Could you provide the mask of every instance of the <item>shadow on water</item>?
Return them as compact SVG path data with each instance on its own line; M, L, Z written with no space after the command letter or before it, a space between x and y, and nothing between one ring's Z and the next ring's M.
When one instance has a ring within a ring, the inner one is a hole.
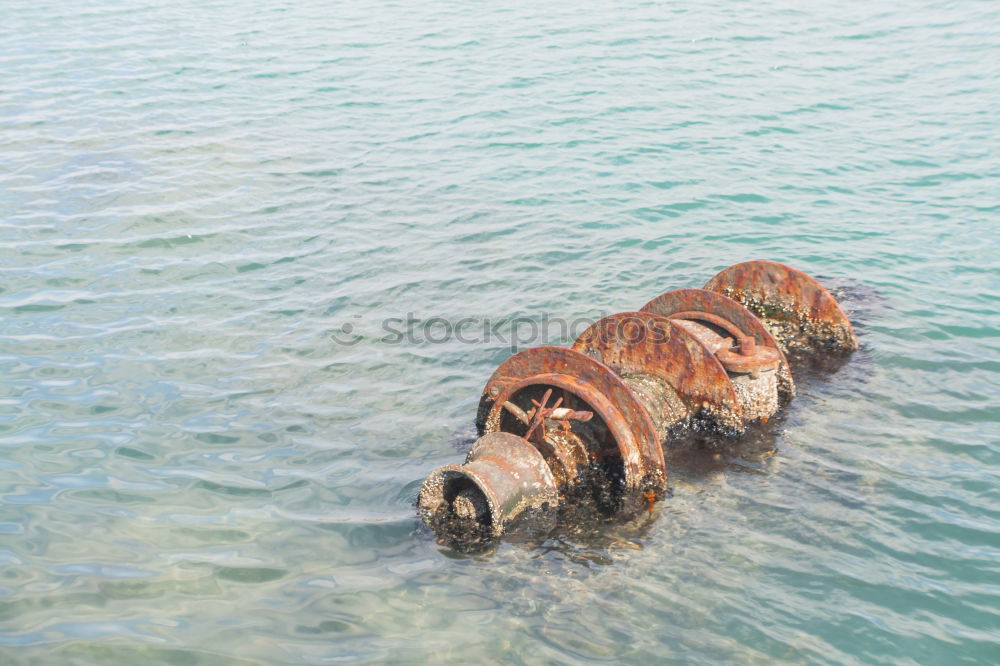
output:
M890 309L890 305L880 291L871 286L857 280L845 277L832 278L824 277L818 279L834 296L850 320L859 341L859 348L852 353L802 354L789 353L788 359L799 394L824 393L824 387L835 386L839 389L855 389L868 382L874 369L874 362L871 350L867 343L868 327Z
M848 316L859 337L867 333L866 329L870 322L882 316L890 307L889 303L880 291L872 286L852 278L844 277L818 277L818 281L828 289Z

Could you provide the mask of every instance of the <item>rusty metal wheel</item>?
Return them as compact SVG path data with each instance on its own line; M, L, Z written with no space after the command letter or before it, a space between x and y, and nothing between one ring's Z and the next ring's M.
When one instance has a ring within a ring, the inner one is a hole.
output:
M708 418L714 427L739 432L744 428L738 400L728 376L718 359L687 331L666 318L650 312L626 312L608 316L587 328L572 346L574 350L593 356L614 370L647 406L657 425L660 438L665 440L671 426L684 422L690 423L693 418Z
M706 283L705 289L723 294L741 303L760 318L771 334L780 344L784 351L835 351L848 352L857 349L858 343L852 325L836 300L818 281L799 270L774 261L758 260L740 263L724 269Z
M678 289L661 294L644 305L641 310L670 318L701 321L720 327L735 338L746 336L753 337L757 345L769 347L779 350L781 363L778 370L778 390L782 403L787 403L795 394L795 387L788 363L780 346L760 319L742 304L722 294L704 289Z
M588 463L598 462L619 466L623 488L629 491L661 490L665 485L666 471L659 437L648 410L622 379L603 363L571 349L546 346L526 350L514 355L498 367L484 388L483 429L486 433L503 431L532 438L551 462L562 487L572 486ZM532 429L532 417L542 411L561 409L581 416L580 412L590 412L594 416L581 426L582 420L571 415L551 414L547 423L549 430L540 440ZM558 407L550 399L563 401Z

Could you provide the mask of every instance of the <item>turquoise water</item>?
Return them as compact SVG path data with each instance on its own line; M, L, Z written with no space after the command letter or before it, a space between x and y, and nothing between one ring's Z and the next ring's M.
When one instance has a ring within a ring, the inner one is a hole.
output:
M1000 6L993 2L843 3L297 2L14 2L0 10L0 662L17 664L628 663L990 664L1000 662L1000 269L1000 159ZM670 454L672 496L642 525L610 526L593 534L559 533L540 547L507 543L490 555L463 557L445 550L417 521L412 503L427 471L462 458L482 386L512 345L498 339L388 341L381 325L387 318L584 319L638 307L663 290L702 284L721 267L755 257L784 261L841 286L864 348L834 374L800 374L798 398L770 434L723 452L679 447Z

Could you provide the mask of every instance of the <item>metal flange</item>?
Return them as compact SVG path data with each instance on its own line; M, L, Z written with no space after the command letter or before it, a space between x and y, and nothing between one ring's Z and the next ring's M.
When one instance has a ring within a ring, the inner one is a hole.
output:
M645 400L648 409L659 424L660 436L664 439L670 426L697 416L707 417L719 428L740 431L744 428L739 402L725 370L716 356L704 348L692 334L668 319L650 312L624 312L605 317L586 329L573 345L573 349L597 358L625 379L626 383L642 398L654 394ZM663 381L681 402L679 406L672 405L671 395L647 381L650 376Z
M625 382L611 368L596 360L572 349L550 346L544 346L519 352L500 365L485 386L480 412L483 416L482 429L487 433L508 429L523 429L519 421L503 418L506 404L522 391L535 387L560 389L566 405L574 409L591 411L595 415L593 427L598 430L605 425L608 439L599 454L619 456L622 465L625 489L632 491L661 490L665 485L666 469L659 437L651 417L646 408Z
M858 343L852 325L836 300L818 281L799 270L774 261L758 260L733 265L721 271L706 283L705 289L723 294L741 303L760 318L771 334L786 351L833 351L848 352L857 349Z
M727 329L733 337L748 336L752 337L758 347L770 347L776 349L781 358L778 370L778 385L779 397L784 404L795 396L795 387L788 363L778 343L758 317L741 303L722 294L704 289L678 289L661 294L644 305L641 310L671 318L694 320L702 319L725 328L727 323L735 327L736 331ZM722 322L715 318L722 318Z

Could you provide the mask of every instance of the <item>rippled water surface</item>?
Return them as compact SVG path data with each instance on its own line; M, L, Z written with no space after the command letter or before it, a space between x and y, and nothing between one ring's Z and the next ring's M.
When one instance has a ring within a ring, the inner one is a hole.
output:
M989 664L1000 662L1000 269L1000 159L1000 8L995 2L843 3L314 2L6 1L0 11L0 659L3 663L260 664L356 662ZM420 336L393 345L381 326L386 318L588 318L638 307L669 288L700 285L727 264L753 258L783 260L839 286L861 332L862 350L834 374L801 374L798 399L770 432L727 451L680 447L670 452L672 495L641 525L610 526L593 535L560 533L538 548L506 543L491 555L464 557L441 547L417 521L413 504L424 474L463 457L481 388L512 345L479 332L435 344Z

